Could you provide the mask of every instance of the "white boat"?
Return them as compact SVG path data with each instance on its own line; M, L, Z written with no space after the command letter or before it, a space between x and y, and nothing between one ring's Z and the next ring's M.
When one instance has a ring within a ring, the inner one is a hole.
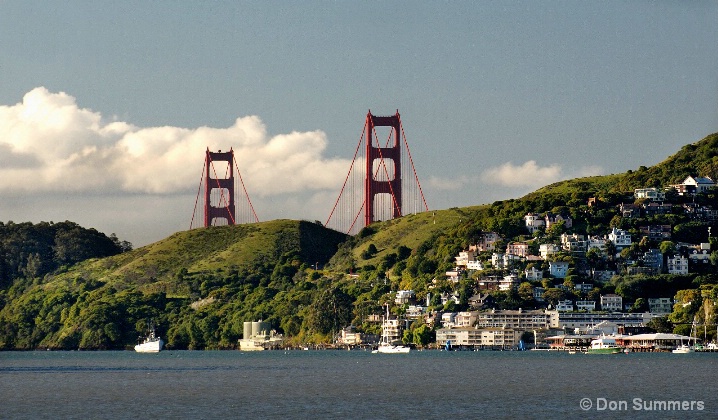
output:
M382 327L382 335L380 343L377 349L373 350L372 353L397 354L406 353L410 353L410 348L402 345L394 345L390 342L389 333L388 335L389 327L389 315L388 304L386 310L386 315L383 322Z
M694 351L693 347L683 344L679 346L676 349L672 350L672 353L680 353L682 354L695 352Z
M148 334L145 338L140 337L138 340L138 344L134 347L135 351L141 353L157 353L161 351L163 347L164 343L162 339L155 335L154 325L153 327L152 323L149 328Z
M615 338L611 337L602 336L598 338L591 341L591 346L587 349L586 354L617 354L622 352L622 349L616 343Z
M690 339L688 340L689 344L683 344L682 339L680 344L676 349L672 350L672 353L682 354L691 353L695 352L695 347L689 345L691 340L696 340L695 338L696 320L694 316L694 318L692 326Z

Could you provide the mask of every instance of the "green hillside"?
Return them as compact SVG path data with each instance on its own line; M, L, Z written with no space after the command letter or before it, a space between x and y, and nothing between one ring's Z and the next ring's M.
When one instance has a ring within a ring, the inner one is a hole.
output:
M485 205L425 212L373 224L352 238L316 223L287 220L179 232L163 240L135 250L118 240L70 224L0 224L0 279L0 349L121 349L131 347L150 319L155 321L160 335L166 338L168 348L187 349L235 348L245 321L266 320L293 343L330 342L339 328L352 324L365 333L378 333L378 326L367 321L367 315L381 313L381 305L392 300L391 290L414 289L418 301L430 300L430 310L466 310L468 298L476 292L477 273L463 276L458 283L446 282L444 272L453 269L457 253L480 239L484 232L496 232L503 237L500 247L511 241L527 241L535 253L541 243L555 242L562 232L603 236L616 226L639 236L641 227L652 224L671 225L673 237L668 243L640 240L619 255L557 255L571 264L567 284L590 281L582 272L587 268L620 270L625 261L637 261L647 249L660 247L674 253L687 252L676 244L705 242L708 226L718 231L718 225L691 219L679 211L682 197L671 214L632 219L621 216L616 205L633 202L632 189L676 183L691 175L718 177L718 135L714 134L681 150L658 165L621 174L574 179L548 185L519 199L499 201ZM561 291L554 282L544 284L552 301L562 298L595 298L597 293L619 293L641 310L650 294L675 295L679 290L698 288L680 295L692 297L694 303L673 318L677 328L693 315L709 318L714 306L703 306L697 295L705 294L705 301L718 303L718 280L715 266L709 263L702 271L685 276L633 276L622 273L587 294ZM527 212L550 212L570 215L574 222L570 229L561 226L529 236L522 219ZM538 306L524 286L523 291L491 292L498 310ZM414 323L406 340L423 345L431 338L426 326ZM718 205L715 192L693 199L698 204ZM441 293L458 295L459 303L440 301ZM483 274L504 275L508 272L491 267ZM97 244L109 244L110 248L98 254ZM525 262L512 267L519 272L526 266ZM588 198L596 198L596 205L588 206Z

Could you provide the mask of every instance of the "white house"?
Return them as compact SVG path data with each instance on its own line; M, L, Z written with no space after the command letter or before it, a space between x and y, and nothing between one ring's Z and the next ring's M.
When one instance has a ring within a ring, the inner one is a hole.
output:
M634 197L637 199L641 199L646 198L655 201L665 201L665 192L657 188L644 188L640 189L634 189Z
M711 178L707 177L695 177L689 176L680 184L671 185L671 187L676 189L680 195L687 195L698 194L706 192L711 189L715 187L715 182Z
M596 302L594 301L577 301L576 304L577 310L579 310L594 311L596 307Z
M503 291L507 291L512 290L518 286L519 282L518 277L514 274L509 274L499 281L499 290Z
M597 249L603 253L606 249L606 243L607 243L606 239L595 237L589 237L586 242L587 244L586 249L587 251L591 249Z
M618 312L622 310L623 306L622 297L618 295L614 294L608 294L606 295L601 295L600 300L601 310L611 312Z
M631 246L631 235L624 230L618 229L614 227L608 236L608 240L614 244L617 249L622 249Z
M539 269L538 270L535 266L531 266L531 267L524 270L525 276L526 276L526 280L530 281L534 281L543 279L543 271Z
M669 298L648 298L648 302L649 308L650 313L659 314L668 314L672 313L673 309L673 299Z
M539 246L539 253L541 257L545 260L549 256L553 254L558 253L560 250L559 246L555 244L542 244L540 245Z
M688 263L689 259L687 257L679 255L675 255L673 256L669 256L666 261L666 266L668 274L688 274Z
M459 267L467 268L468 263L476 260L476 252L472 250L466 251L460 251L459 256L455 257L456 262L456 266Z
M529 232L532 233L537 230L544 229L545 225L545 222L544 218L534 213L529 213L524 217L525 221L525 225Z
M569 264L568 262L560 261L550 261L549 264L549 271L551 275L556 278L565 278L568 270Z
M466 266L467 270L483 270L484 266L482 262L478 260L473 260L475 261L469 261Z
M573 311L574 309L573 302L570 300L560 300L559 302L558 300L556 307L556 311L563 312L569 311Z
M399 305L405 304L410 302L409 301L415 298L415 292L412 290L400 290L396 292L395 303Z
M495 248L494 244L500 240L500 236L494 232L484 232L481 237L480 241L476 245L478 251L493 251Z

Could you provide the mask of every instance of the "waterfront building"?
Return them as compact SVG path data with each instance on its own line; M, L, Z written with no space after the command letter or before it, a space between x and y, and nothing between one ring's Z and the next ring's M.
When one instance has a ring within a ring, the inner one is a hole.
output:
M608 321L618 324L629 326L645 326L650 320L659 315L648 313L615 313L593 312L569 312L545 311L554 313L556 317L551 317L552 321L555 319L555 324L551 324L551 328L560 328L572 330L578 329L584 331L604 321Z
M493 327L486 328L464 327L456 327L454 328L441 328L436 331L436 342L438 346L443 347L448 343L453 347L478 349L482 348L493 349L512 349L517 347L521 338L522 332L514 329Z
M501 327L527 331L550 328L551 320L551 316L549 311L537 310L525 310L519 309L517 310L495 310L478 313L476 323L478 327Z

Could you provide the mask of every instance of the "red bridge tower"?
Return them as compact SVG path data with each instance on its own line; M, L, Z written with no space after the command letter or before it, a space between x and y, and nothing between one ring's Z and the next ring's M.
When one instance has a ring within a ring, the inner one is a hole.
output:
M375 195L380 194L388 194L391 198L392 217L397 218L402 216L401 143L401 122L398 110L394 116L373 116L370 111L367 115L366 125L367 133L366 149L365 200L365 227L378 220L375 217ZM377 126L392 128L393 142L385 147L374 146L373 135ZM393 161L393 167L389 166Z

